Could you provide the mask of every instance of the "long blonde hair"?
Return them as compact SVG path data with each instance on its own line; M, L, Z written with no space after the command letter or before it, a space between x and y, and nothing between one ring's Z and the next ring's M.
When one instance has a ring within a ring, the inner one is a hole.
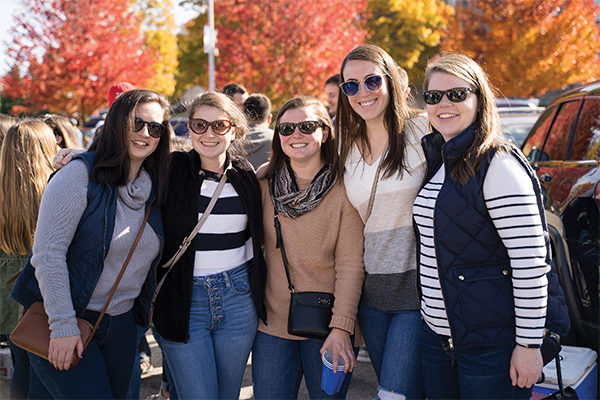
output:
M52 159L57 150L56 141L52 130L47 124L40 120L26 120L17 123L10 128L6 134L0 152L0 249L6 253L26 255L31 250L37 219L40 201L48 179L53 170L52 165Z

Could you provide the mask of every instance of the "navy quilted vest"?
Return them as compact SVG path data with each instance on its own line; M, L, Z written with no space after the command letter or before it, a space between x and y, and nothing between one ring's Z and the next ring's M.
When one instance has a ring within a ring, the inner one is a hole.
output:
M491 151L484 157L476 174L464 185L453 180L451 173L456 159L462 155L472 142L474 134L474 124L446 144L441 134L435 132L422 138L422 142L428 166L425 182L429 181L444 162L445 179L437 199L434 212L434 229L436 253L441 286L455 348L491 345L513 341L515 336L515 328L510 259L488 213L483 196L483 182L495 151ZM568 332L569 319L564 299L556 278L548 277L551 283L547 326L562 336ZM538 182L532 169L518 150L507 148L525 167L531 178L536 192L544 226L546 225ZM546 262L550 263L550 245L546 234L549 255Z
M73 306L77 316L81 317L87 306L94 290L103 268L103 261L108 252L113 233L118 191L115 186L100 184L90 180L88 184L87 199L88 204L80 220L76 231L67 253L67 262ZM30 263L31 254L14 287L12 297L26 308L36 301L43 301L34 273L34 269ZM160 251L145 281L140 294L134 304L134 312L137 324L144 326L148 325L148 313L155 286L156 266L161 256ZM148 221L154 230L161 238L161 245L164 241L161 213L159 207L154 207L151 211ZM95 153L87 152L75 157L82 159L86 164L91 174ZM153 199L153 192L146 204L146 208Z

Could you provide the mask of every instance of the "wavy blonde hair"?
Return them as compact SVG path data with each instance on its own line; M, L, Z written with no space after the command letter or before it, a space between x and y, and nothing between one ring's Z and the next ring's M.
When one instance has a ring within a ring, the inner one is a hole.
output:
M26 120L14 124L6 134L0 152L0 249L6 253L27 255L32 248L40 201L50 175L53 171L52 160L57 150L57 146L53 131L47 124L40 120Z

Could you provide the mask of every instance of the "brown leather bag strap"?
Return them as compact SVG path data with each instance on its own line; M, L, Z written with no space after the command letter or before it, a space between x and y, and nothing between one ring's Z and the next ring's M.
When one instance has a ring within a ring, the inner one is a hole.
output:
M84 344L84 349L85 349L93 337L108 307L113 296L116 291L118 285L124 274L125 270L131 259L135 249L140 239L143 232L149 216L152 206L149 206L144 217L142 224L134 241L127 257L123 265L114 285L112 289L97 321L90 335Z

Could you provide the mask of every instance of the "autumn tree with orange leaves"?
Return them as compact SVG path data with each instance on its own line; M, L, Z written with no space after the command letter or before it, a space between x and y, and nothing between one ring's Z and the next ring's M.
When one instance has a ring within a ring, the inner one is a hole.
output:
M9 45L8 55L12 62L12 70L2 78L3 96L23 99L23 106L12 111L31 113L46 110L52 112L69 114L77 112L85 117L106 103L106 94L110 86L117 81L128 81L136 85L142 85L153 73L154 52L144 48L141 26L143 15L130 8L130 2L121 0L24 0L21 13L15 16L16 26L11 33L12 41Z
M442 44L442 50L463 52L482 64L493 82L504 96L537 96L548 90L561 88L572 83L589 81L600 78L600 32L596 20L600 13L600 7L590 0L477 0L457 7L454 20L450 20Z
M362 22L357 17L366 7L367 0L306 0L300 1L278 0L221 0L215 3L215 23L218 31L217 44L219 55L216 60L216 83L219 88L231 81L240 82L253 92L263 92L277 105L297 94L318 95L323 89L324 82L329 76L338 72L344 57L351 49L363 42L365 31L358 25Z

